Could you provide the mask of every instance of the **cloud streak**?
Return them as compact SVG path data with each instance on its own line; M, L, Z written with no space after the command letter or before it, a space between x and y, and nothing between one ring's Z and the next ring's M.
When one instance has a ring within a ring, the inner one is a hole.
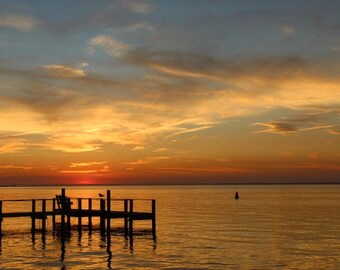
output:
M92 52L96 49L93 49L97 47L104 49L109 55L116 57L120 57L127 53L131 48L131 46L114 39L107 35L100 35L93 38L88 41L88 45L91 46L87 48L87 51Z
M132 11L138 13L146 14L149 13L153 10L153 6L149 3L145 1L129 0L124 0L123 3Z
M253 123L252 126L259 126L263 128L254 132L256 133L266 133L289 134L297 134L303 132L313 131L318 130L325 130L329 132L329 129L337 125L335 124L326 124L322 122L329 121L334 115L334 111L330 111L322 112L317 113L315 112L303 115L298 115L287 117L283 119L272 122L268 122L264 123L261 122Z
M70 66L58 65L44 65L43 68L49 72L53 77L60 78L74 78L86 76L86 74L83 69L68 67Z
M22 170L31 170L34 168L30 166L25 166L9 165L0 165L0 170L19 170L17 169Z
M40 26L41 22L37 19L23 15L10 13L0 12L0 27L8 28L24 32L29 32L34 30L38 27Z

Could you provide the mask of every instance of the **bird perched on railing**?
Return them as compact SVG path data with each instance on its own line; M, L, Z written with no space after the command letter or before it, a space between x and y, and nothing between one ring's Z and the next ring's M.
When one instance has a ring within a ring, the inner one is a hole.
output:
M100 193L99 192L99 197L102 197L100 198L104 197L104 195Z

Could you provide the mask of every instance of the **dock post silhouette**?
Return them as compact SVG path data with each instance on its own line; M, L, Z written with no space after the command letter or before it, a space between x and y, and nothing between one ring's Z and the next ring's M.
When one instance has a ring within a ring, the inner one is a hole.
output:
M2 218L2 201L0 201L0 238L2 235L2 223L3 219Z
M152 232L153 238L156 238L156 202L154 198L152 201Z
M106 234L105 233L105 201L104 199L100 199L100 230L102 235Z
M132 236L133 234L133 200L130 199L129 202L129 235Z
M56 208L56 200L54 197L52 200L52 213L53 211L52 220L52 230L54 231L56 228L56 214L55 216Z
M34 198L32 201L32 209L31 224L31 231L33 236L35 232L35 217L36 213L35 215L36 209L36 201Z
M110 235L111 231L111 191L109 190L107 190L106 198L107 202L107 208L106 206L107 210L106 208L107 214L106 216L107 220L107 235Z
M88 211L89 209L88 224L89 232L92 232L92 213L91 215L92 209L92 198L89 198L88 201Z
M80 198L77 199L78 203L78 209L79 213L78 218L78 232L81 232L82 228L82 215L81 217L82 212L81 214L82 208L82 199Z
M125 238L128 234L128 216L125 214L128 213L128 201L126 198L124 201L124 214L125 212L124 221L124 232Z
M42 223L41 221L42 227L42 233L45 234L46 230L46 218L47 220L46 211L46 201L44 198L42 201L42 216L41 214Z
M63 207L61 207L61 229L62 233L65 233L66 229L65 227L66 213L65 214L66 209ZM62 187L61 194L61 198L65 198L66 197L65 193L65 189L63 188Z

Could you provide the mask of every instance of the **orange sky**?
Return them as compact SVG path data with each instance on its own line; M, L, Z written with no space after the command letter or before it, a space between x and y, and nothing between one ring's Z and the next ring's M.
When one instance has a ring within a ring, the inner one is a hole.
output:
M340 182L340 94L339 57L340 47L337 28L340 8L338 2L308 1L288 1L277 5L271 1L258 1L251 6L238 1L128 1L82 1L81 5L76 1L52 1L40 6L39 1L22 1L0 2L0 184L126 184L177 183Z

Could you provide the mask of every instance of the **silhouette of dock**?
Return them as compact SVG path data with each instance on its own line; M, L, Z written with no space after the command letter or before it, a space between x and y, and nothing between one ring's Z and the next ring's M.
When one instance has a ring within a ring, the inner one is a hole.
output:
M111 236L111 219L122 219L124 234L132 236L134 232L133 227L136 220L151 220L151 231L154 239L156 236L156 201L153 199L112 199L110 190L106 190L106 196L98 198L70 198L66 196L66 191L62 187L60 195L56 195L56 198L46 199L12 200L0 200L0 238L2 235L2 226L5 219L12 218L19 218L26 217L31 219L31 233L33 234L38 230L36 227L36 220L41 220L41 232L45 234L47 229L46 222L49 216L52 220L52 231L58 230L62 233L70 232L75 226L71 226L71 217L77 217L77 227L80 232L86 227L90 231L97 229L93 224L93 218L99 218L99 227L101 234ZM26 202L31 204L31 211L3 212L3 205L12 203L14 202ZM134 211L134 205L141 201L150 202L150 212ZM112 201L120 204L119 209L112 209ZM93 201L100 201L95 206ZM85 201L87 208L83 207Z

